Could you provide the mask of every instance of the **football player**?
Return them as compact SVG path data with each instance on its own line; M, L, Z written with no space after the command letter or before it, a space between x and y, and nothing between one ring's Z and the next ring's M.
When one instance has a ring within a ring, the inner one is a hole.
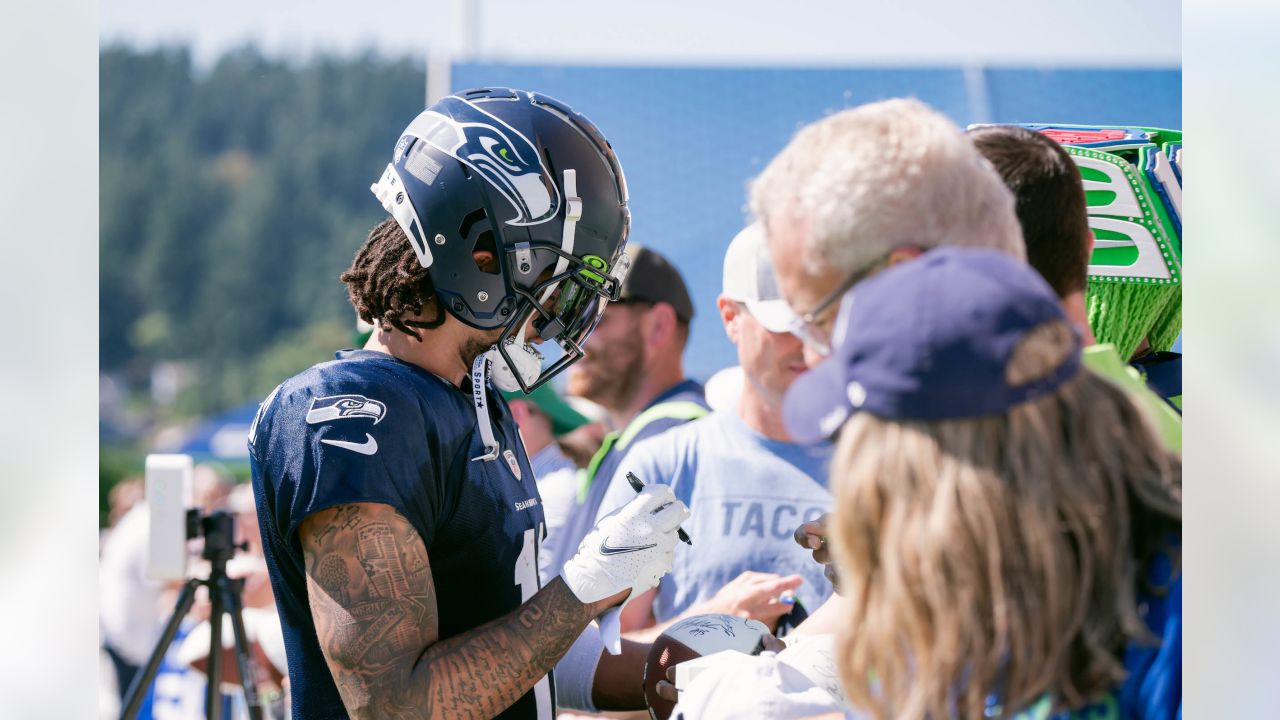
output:
M286 640L294 718L553 718L552 667L595 617L626 599L633 587L650 588L671 566L678 525L688 514L666 487L654 485L593 530L560 575L541 588L536 567L545 520L533 475L509 409L494 388L532 390L572 363L626 274L627 190L620 166L609 144L589 121L555 99L518 90L484 89L448 96L418 115L401 135L387 169L372 189L393 218L376 226L341 279L360 317L377 328L363 349L349 350L282 383L263 403L249 435L253 479L265 551ZM544 368L539 346L555 347L560 357Z

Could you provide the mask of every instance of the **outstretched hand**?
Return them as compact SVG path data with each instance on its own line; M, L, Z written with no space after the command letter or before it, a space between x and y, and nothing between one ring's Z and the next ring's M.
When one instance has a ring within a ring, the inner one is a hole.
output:
M706 603L705 611L735 615L760 621L773 628L780 617L790 612L794 606L794 590L804 582L800 575L780 576L776 574L745 571L725 585Z

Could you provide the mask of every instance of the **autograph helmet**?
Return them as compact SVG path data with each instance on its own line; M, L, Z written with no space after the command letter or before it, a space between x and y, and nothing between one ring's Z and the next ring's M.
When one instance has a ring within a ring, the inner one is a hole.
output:
M395 146L392 161L371 189L407 235L419 261L429 272L440 306L463 323L479 329L504 329L495 347L505 363L495 362L494 379L499 388L530 392L583 356L582 347L610 300L617 300L629 264L624 249L630 226L627 189L622 170L609 143L590 121L555 99L529 91L484 87L447 96L423 111L407 126ZM544 369L540 353L524 338L529 319L540 340L557 343L564 355ZM491 250L498 259L496 270L480 268L472 254L477 250Z

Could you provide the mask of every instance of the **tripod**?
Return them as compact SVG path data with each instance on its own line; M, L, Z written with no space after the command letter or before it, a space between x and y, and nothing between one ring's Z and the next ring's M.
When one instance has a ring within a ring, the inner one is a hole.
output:
M226 563L238 549L247 549L247 544L234 543L234 516L220 511L202 517L197 510L189 510L187 519L188 537L203 535L205 540L202 557L211 563L208 579L192 578L185 581L174 610L143 671L135 677L128 691L121 720L133 720L137 715L145 693L152 683L162 660L195 599L197 589L202 586L207 587L212 608L210 619L210 642L205 715L208 720L221 720L222 632L223 612L230 613L235 642L235 656L250 718L254 720L262 720L262 708L255 681L254 668L243 620L241 594L243 581L226 577Z

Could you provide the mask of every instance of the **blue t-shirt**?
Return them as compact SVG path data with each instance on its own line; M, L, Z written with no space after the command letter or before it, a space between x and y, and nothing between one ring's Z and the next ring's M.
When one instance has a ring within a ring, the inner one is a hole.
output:
M600 507L598 518L608 514L636 495L624 476L629 470L645 483L670 484L675 495L689 506L692 516L683 526L692 538L693 546L677 546L673 570L661 579L652 610L659 623L679 615L692 605L708 599L744 571L801 574L805 580L795 593L809 611L818 608L833 592L820 564L813 562L810 552L793 542L795 527L830 510L832 499L827 486L827 472L833 448L828 443L806 446L769 439L753 430L734 412L716 412L636 445L618 467Z
M559 575L566 562L574 556L581 541L592 528L610 479L622 461L640 441L659 434L689 421L682 417L662 417L648 422L625 446L620 443L612 445L598 466L584 501L575 503L569 513L567 520L556 535L549 535L543 551L552 553L550 562L546 566L551 576ZM647 406L646 410L663 403L692 403L708 410L702 385L692 380L684 380L663 392Z
M1043 698L1030 708L1013 715L1011 720L1182 720L1182 578L1180 565L1181 537L1171 539L1165 550L1152 560L1146 571L1146 584L1138 593L1138 610L1149 630L1159 642L1154 646L1131 640L1126 646L1123 657L1126 678L1118 689L1078 710L1052 713L1049 698Z
M484 453L469 393L418 367L377 351L340 351L335 361L320 364L284 382L263 404L249 434L250 460L264 551L280 617L288 660L294 719L348 718L320 648L308 601L303 554L297 531L304 518L342 503L379 503L391 506L412 524L426 544L436 596L441 641L510 613L538 590L537 551L545 522L534 479L516 425L499 393L487 394L494 433L501 445L499 458L488 462L471 460ZM554 710L550 674L498 718L550 718ZM427 581L421 570L400 567L386 574L387 582L411 585Z
M1164 591L1147 589L1139 595L1139 610L1150 631L1159 641L1157 647L1130 643L1125 652L1124 661L1127 678L1120 691L1119 701L1125 717L1146 720L1180 720L1182 715L1182 580L1180 559L1181 541L1179 537L1166 552L1156 556L1148 572L1149 585Z

